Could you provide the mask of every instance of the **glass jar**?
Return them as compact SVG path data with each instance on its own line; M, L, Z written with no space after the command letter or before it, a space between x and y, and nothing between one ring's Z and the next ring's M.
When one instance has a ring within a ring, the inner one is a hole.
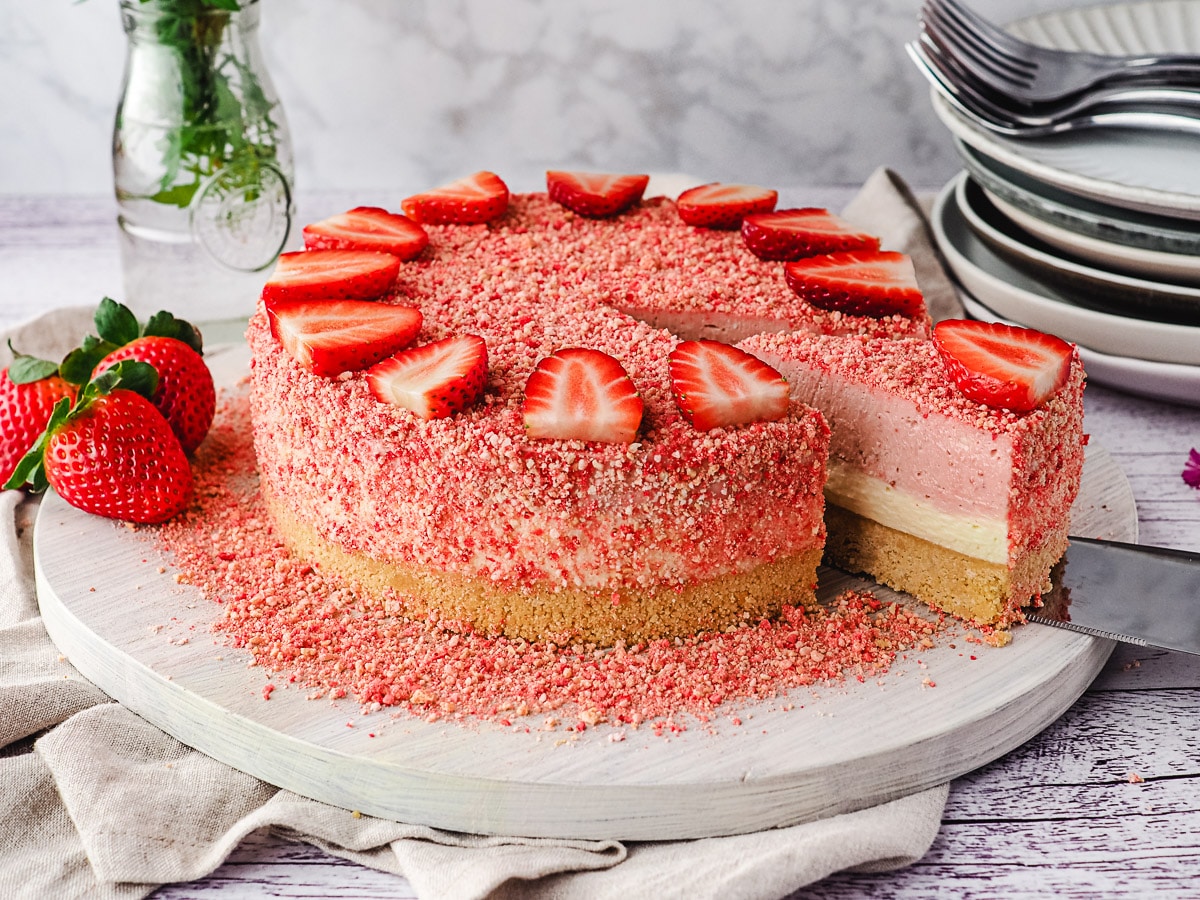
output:
M128 45L124 79L113 135L113 167L126 304L142 319L162 308L196 323L246 318L252 312L269 268L286 244L293 220L293 161L286 119L265 67L258 44L259 0L121 0L120 7Z

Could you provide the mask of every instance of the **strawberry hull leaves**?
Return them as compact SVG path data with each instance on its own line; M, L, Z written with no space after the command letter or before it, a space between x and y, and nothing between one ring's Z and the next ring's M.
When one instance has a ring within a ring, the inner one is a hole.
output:
M56 403L63 398L73 401L77 389L57 375L57 364L18 354L8 369L0 371L0 479L6 480L12 473L18 463L44 430Z
M51 486L70 505L93 514L141 524L158 524L185 510L193 494L192 473L186 456L168 422L147 398L157 387L158 376L153 366L136 360L123 360L86 384L73 407L68 397L56 403L45 431L18 465L6 488L28 485L39 491Z
M79 346L66 355L58 369L65 381L81 386L88 381L97 365L112 352L142 337L169 337L183 342L198 354L203 354L202 336L194 326L166 311L155 313L143 326L129 308L105 296L100 303L94 316L95 334L86 335Z
M158 374L152 365L138 361L124 361L107 370L86 384L73 405L71 397L62 397L54 406L45 429L18 463L3 487L10 490L28 486L35 494L44 491L48 485L44 468L45 451L52 434L68 423L96 396L102 396L118 389L137 393L146 398L152 396L158 385Z

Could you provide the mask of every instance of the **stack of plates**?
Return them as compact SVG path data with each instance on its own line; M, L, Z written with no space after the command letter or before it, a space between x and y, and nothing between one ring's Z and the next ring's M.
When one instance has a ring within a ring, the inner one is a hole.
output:
M979 128L935 95L934 109L953 134L965 169L941 192L933 212L933 230L939 246L962 291L968 313L977 318L1008 321L1053 333L1078 345L1091 380L1146 396L1200 406L1200 136L1097 129L1048 138L1022 139L1003 137ZM1021 36L1052 46L1112 53L1200 52L1200 3L1125 3L1049 13L1012 26Z

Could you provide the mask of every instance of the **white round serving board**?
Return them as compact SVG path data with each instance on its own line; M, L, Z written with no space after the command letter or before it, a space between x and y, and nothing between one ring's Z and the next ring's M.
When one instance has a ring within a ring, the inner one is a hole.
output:
M959 776L1024 743L1061 715L1086 688L1112 651L1110 642L1038 624L1018 628L1009 647L996 648L943 637L934 650L911 653L880 678L814 686L779 700L750 703L676 733L598 725L580 733L539 730L544 716L529 716L530 733L490 723L428 722L384 710L364 715L355 701L308 700L305 688L250 664L250 653L225 646L211 629L224 607L175 579L169 562L146 535L76 510L51 493L43 501L34 533L36 578L44 624L57 646L82 674L123 705L184 743L244 772L318 801L380 817L471 833L590 839L665 840L742 833L805 822L899 798ZM1073 523L1077 534L1136 541L1136 512L1127 480L1104 450L1091 446ZM823 569L822 596L869 583ZM214 357L227 370L244 374L244 355L236 352ZM277 687L266 701L262 694L268 680ZM217 380L231 386L237 378L228 372ZM885 601L892 592L870 585Z

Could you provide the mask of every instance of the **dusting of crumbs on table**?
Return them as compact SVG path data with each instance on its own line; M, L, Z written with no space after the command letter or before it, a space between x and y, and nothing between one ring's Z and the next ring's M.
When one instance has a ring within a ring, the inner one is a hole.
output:
M351 699L369 710L387 708L425 720L488 721L509 729L581 731L604 724L617 727L646 725L658 734L685 730L689 720L709 724L720 714L735 723L740 704L786 698L787 691L820 683L881 678L901 653L931 649L947 625L899 604L883 604L869 592L846 591L825 608L785 607L777 621L750 622L729 632L607 648L526 641L473 633L433 619L414 621L398 617L399 597L373 598L293 557L275 533L258 493L247 399L237 394L222 397L213 429L195 456L196 499L190 511L151 533L172 557L181 582L195 586L225 607L215 629L231 646L248 651L269 676L264 701L282 684L300 685L311 699Z

